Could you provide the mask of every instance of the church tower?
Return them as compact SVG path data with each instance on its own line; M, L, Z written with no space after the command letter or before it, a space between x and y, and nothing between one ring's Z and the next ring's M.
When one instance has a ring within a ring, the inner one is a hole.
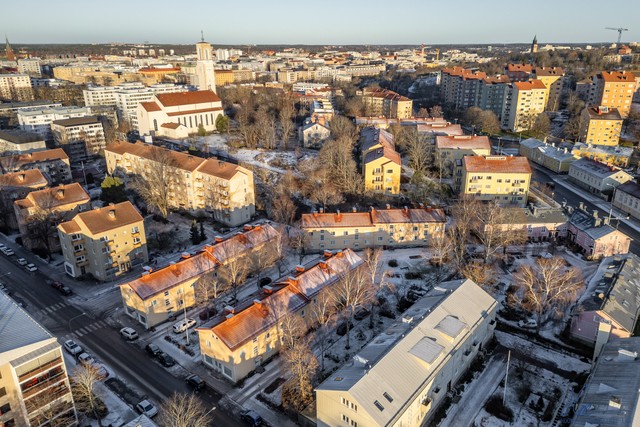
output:
M530 53L533 54L538 52L538 48L537 35L535 35L532 43Z
M6 46L5 44L5 47L6 57L8 61L15 61L16 59L14 52L9 42L8 38L5 33Z
M213 49L210 43L204 41L203 35L200 42L196 43L197 55L196 72L198 87L199 90L210 90L216 92L215 74L213 56Z

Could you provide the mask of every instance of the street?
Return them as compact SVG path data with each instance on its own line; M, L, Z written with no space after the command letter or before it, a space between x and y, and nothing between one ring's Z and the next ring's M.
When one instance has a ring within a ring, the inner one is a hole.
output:
M9 244L16 252L16 256L10 257L0 254L0 281L6 284L13 296L24 302L26 311L36 320L57 337L60 343L69 338L73 339L101 360L122 379L159 404L170 397L175 392L185 393L190 391L183 379L174 377L154 361L139 347L122 339L119 333L100 318L94 318L91 313L85 313L72 305L73 297L64 297L45 282L47 278L40 271L29 273L15 262L16 257L23 256L34 259L28 252L14 244ZM240 422L219 408L212 412L213 421L216 426L240 426ZM209 390L199 395L207 409L217 406L220 396ZM82 286L82 282L74 282L72 288ZM3 243L9 243L4 238ZM35 261L40 266L41 262Z

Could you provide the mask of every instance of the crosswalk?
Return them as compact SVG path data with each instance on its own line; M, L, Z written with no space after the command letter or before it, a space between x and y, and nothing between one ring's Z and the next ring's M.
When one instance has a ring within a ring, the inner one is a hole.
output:
M66 302L60 302L44 308L38 311L42 314L48 314L68 306L71 305Z
M111 327L107 323L101 320L96 321L78 328L62 337L63 340L74 339L80 338L85 335L92 333L98 330L107 327Z

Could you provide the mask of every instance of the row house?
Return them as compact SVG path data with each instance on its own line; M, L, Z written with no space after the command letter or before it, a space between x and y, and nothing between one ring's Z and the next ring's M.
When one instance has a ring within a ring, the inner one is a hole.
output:
M589 259L599 259L599 258L628 253L631 241L630 237L610 225L610 218L600 218L598 211L594 209L593 213L589 213L581 202L579 207L572 212L570 217L567 236L569 241L573 244Z
M360 133L359 148L361 156L362 171L366 190L388 194L399 194L402 166L400 154L395 149L394 138L392 134L382 129L368 128L363 128Z
M633 180L633 176L621 169L604 164L597 161L585 158L582 158L572 163L569 169L569 180L581 187L604 198L610 199L612 194L617 186Z
M573 145L572 152L576 157L582 157L601 162L606 164L624 168L628 167L634 151L634 147L611 146L603 145L597 145L578 142Z
M534 138L530 138L520 142L519 153L530 161L546 168L558 174L567 174L572 163L578 159L568 148L556 147L555 143L549 143L538 140Z
M437 136L436 139L434 156L437 167L441 170L446 171L446 174L453 174L455 165L460 163L465 156L487 156L491 154L491 145L488 137L476 135L455 135L453 136Z
M53 251L59 250L60 244L57 234L52 234L50 230L55 230L55 226L71 218L77 213L90 209L90 197L79 183L72 183L31 192L25 198L15 201L14 209L18 225L24 246L30 250L37 248Z
M63 427L76 426L78 422L72 393L70 380L61 347L56 338L4 293L0 292L0 328L2 335L0 342L0 426L36 426L53 425Z
M501 230L516 232L525 231L529 242L550 241L557 241L567 237L568 225L568 218L562 208L541 208L531 204L524 208L505 208L505 213L504 218L508 221L498 225Z
M480 201L494 201L504 206L513 205L524 207L527 203L532 171L527 158L518 156L492 156L464 156L454 176L454 183L458 192L462 195L466 195Z
M629 181L617 186L613 198L613 205L624 212L637 219L640 219L640 185L633 181Z
M36 169L40 170L51 186L70 183L72 178L69 156L60 148L52 149L16 155L4 156L0 157L0 170L7 172L15 172Z
M580 135L580 140L588 144L602 145L607 146L617 146L619 142L622 129L623 120L616 108L612 108L605 106L599 106L585 108L582 113Z
M258 292L253 300L233 307L226 307L224 313L197 329L203 363L230 380L236 382L242 379L279 351L283 338L283 329L279 323L286 315L298 314L306 321L309 317L305 314L310 312L320 292L337 284L343 276L352 272L364 265L364 260L348 248L334 253L328 252L325 257L314 261L305 266L297 266L295 272ZM312 326L310 320L306 326Z
M118 204L111 204L102 208L79 213L71 220L58 225L57 229L65 262L65 272L70 276L76 278L89 275L98 280L103 281L111 280L137 266L148 262L148 252L143 218L136 208L130 202L126 201Z
M206 159L148 144L138 143L119 142L110 145L104 150L108 173L120 176L127 185L135 178L152 179L154 172L158 168L166 168L164 178L169 186L168 202L172 209L189 211L194 213L205 212L212 214L215 220L230 226L237 226L249 221L255 212L255 197L253 173L244 167L212 158Z
M354 356L316 388L316 418L318 427L341 426L390 426L427 425L454 386L467 371L476 357L492 338L496 323L497 301L471 280L465 279L440 283L403 314L401 322L396 322L374 338Z
M444 237L446 218L443 209L429 208L410 209L406 207L402 209L373 209L369 212L348 212L303 214L301 220L301 228L307 237L307 248L311 251L333 250L343 248L348 248L356 250L375 246L392 247L429 246L433 240Z
M211 277L218 278L218 272L228 264L241 262L247 263L246 272L257 270L252 262L258 250L273 254L279 237L279 231L269 224L254 226L245 226L245 230L227 238L216 237L214 243L205 246L203 250L193 255L185 252L179 261L158 270L149 269L139 278L119 286L126 314L148 329L168 320L184 310L194 306L196 302L196 283L200 280L207 280Z

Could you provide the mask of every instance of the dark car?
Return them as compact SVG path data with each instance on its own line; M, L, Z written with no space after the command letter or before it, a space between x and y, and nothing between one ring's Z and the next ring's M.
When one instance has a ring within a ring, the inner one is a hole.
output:
M209 307L202 310L199 314L199 316L200 320L204 320L202 321L208 320L213 317L217 314L217 310L213 307Z
M73 294L73 291L68 287L63 285L59 288L56 289L63 295L66 296L68 296Z
M147 352L150 356L155 357L156 357L162 352L161 350L156 344L150 343L145 346L146 353Z
M162 352L158 353L156 357L161 364L166 367L171 367L175 365L175 361L171 356L166 353L161 351Z
M60 282L58 281L48 281L51 287L57 290L61 290L60 289L65 286Z
M356 311L354 315L354 319L359 320L361 320L367 317L370 313L366 308L362 307L357 310Z
M353 327L353 323L350 321L344 321L337 326L336 332L338 335L343 336L347 333L347 322L350 331Z
M262 425L263 424L263 420L261 416L256 412L252 410L246 410L241 413L241 419L247 424L253 427L257 427Z
M199 376L195 375L189 375L185 380L187 384L191 386L194 390L199 391L203 389L206 385L206 383Z

